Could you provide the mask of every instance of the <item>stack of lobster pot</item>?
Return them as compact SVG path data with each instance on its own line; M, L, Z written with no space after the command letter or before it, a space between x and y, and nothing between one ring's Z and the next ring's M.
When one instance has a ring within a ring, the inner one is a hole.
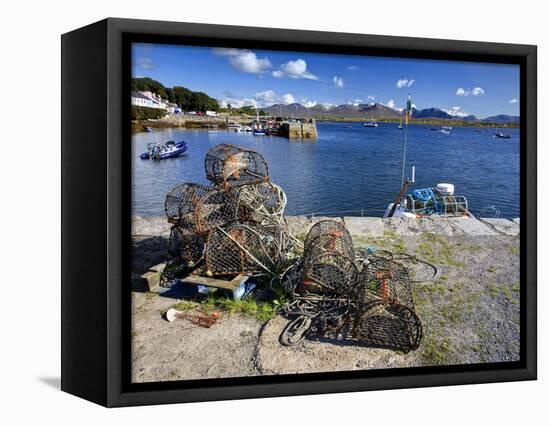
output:
M304 243L304 255L301 267L301 279L296 289L297 293L311 305L314 319L312 325L317 334L327 338L356 340L368 345L409 351L418 348L422 334L421 322L415 312L411 286L408 270L402 264L380 256L370 256L364 262L360 271L356 263L356 258L351 237L343 223L330 220L325 220L316 223L309 232Z
M173 224L169 244L170 255L192 267L204 259L206 276L227 276L239 274L263 274L277 270L286 250L286 227L283 216L286 198L281 188L270 182L267 163L263 157L257 152L227 144L222 144L209 149L205 159L205 170L207 179L212 182L211 187L190 182L178 185L167 194L165 208L168 221Z

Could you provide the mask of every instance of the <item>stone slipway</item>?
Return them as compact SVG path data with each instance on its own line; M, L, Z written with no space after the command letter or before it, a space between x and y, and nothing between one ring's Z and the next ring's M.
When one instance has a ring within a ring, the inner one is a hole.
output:
M436 264L439 271L436 281L414 285L416 310L423 323L424 334L419 350L406 354L387 350L335 343L306 341L293 348L282 347L277 340L288 319L278 316L263 325L251 317L225 316L211 329L191 327L183 322L168 324L162 317L162 313L176 302L181 295L133 292L133 379L137 381L178 380L187 378L248 376L262 374L285 374L343 370L508 361L519 359L519 220L496 219L438 218L407 219L401 218L343 217L343 221L350 232L357 248L368 246L410 253ZM170 228L164 217L135 217L132 221L133 247L132 265L134 274L139 274L166 258L166 242ZM323 218L287 217L289 228L294 235L305 236L312 224ZM422 275L422 271L412 268L411 273Z

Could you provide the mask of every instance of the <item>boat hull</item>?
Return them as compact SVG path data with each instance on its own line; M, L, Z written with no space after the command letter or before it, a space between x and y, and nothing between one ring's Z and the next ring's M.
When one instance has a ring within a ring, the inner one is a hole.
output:
M175 149L170 151L161 153L160 155L154 158L151 158L149 152L143 153L140 155L140 159L145 160L153 159L154 160L161 160L178 157L185 153L187 149L187 144L183 141L175 144Z

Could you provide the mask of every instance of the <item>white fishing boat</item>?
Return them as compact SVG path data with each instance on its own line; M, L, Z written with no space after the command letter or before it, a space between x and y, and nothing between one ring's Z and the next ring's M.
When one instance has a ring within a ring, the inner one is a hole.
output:
M384 218L395 217L415 218L427 216L460 217L474 218L474 217L468 210L468 202L465 196L459 195L455 195L455 189L453 184L449 183L439 183L433 188L428 188L416 189L408 192L409 187L415 183L415 166L412 167L410 178L405 179L405 170L407 146L407 132L405 132L404 137L402 166L401 189L394 202L389 204L383 216ZM412 103L409 95L407 102L405 118L405 123L407 127L412 109ZM443 126L441 130L451 131L451 126Z
M227 127L228 131L241 132L243 132L243 126L237 123L229 123Z
M378 123L374 122L366 122L365 124L364 122L364 127L371 128L376 128L378 127Z
M447 183L439 183L435 188L429 188L415 189L405 194L401 194L395 202L389 204L384 214L384 217L397 217L414 218L430 216L475 218L468 210L468 202L465 196L455 194L455 189L453 184ZM415 182L412 178L411 181L407 181L407 186Z

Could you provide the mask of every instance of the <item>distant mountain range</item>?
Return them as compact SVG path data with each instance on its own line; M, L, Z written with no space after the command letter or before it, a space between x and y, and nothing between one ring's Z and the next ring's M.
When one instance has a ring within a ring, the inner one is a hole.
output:
M358 118L368 120L386 120L390 119L394 120L398 119L402 116L403 112L378 103L362 104L345 104L329 107L318 104L310 108L298 103L291 104L275 104L269 107L262 108L267 114L275 116L312 117L324 119L331 119ZM437 108L429 108L418 110L413 108L412 115L413 119L425 119L448 120L475 122L487 122L505 124L519 124L519 116L500 115L479 119L473 115L462 116L458 115L452 115L445 111Z

